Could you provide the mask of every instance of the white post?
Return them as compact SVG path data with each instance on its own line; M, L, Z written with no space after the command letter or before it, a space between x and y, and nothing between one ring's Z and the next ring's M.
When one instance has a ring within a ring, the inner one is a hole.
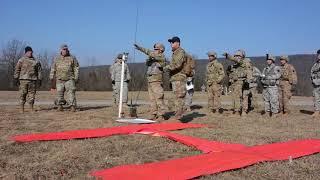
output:
M124 74L124 69L125 57L126 59L125 54L122 55L122 59L121 64L122 62L121 75L120 90L119 106L119 112L118 117L120 120L121 116L122 108L123 94L123 90Z

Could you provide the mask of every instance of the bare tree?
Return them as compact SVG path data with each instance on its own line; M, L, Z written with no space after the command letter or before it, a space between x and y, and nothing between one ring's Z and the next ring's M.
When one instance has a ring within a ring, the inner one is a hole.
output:
M0 59L2 64L6 66L7 66L7 78L9 86L9 90L13 88L13 78L15 67L15 66L20 58L22 57L24 53L24 49L26 45L26 42L14 39L9 41L4 46L1 51L2 51L2 55Z
M36 59L40 61L42 68L42 83L43 81L42 89L49 89L49 77L51 65L55 55L54 53L51 53L46 50L36 55Z

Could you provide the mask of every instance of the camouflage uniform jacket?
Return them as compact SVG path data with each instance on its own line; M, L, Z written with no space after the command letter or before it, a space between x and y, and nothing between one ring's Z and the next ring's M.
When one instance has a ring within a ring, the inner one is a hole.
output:
M163 79L163 68L165 65L165 57L163 53L158 54L151 50L141 47L139 47L139 50L149 56L147 60L146 59L147 71L147 78L148 82L161 82Z
M244 81L248 82L252 81L253 77L253 68L251 64L250 59L246 58L245 58L239 61L241 62L237 62L235 60L233 56L228 55L227 58L228 59L237 63L234 64L232 65L228 68L228 72L229 80L231 83L238 81Z
M121 82L121 74L122 66L121 62L116 62L118 63L113 64L110 68L111 77L112 81L119 82ZM125 62L124 67L124 81L126 82L130 80L131 78L128 66Z
M316 79L320 79L320 60L319 60L312 66L311 71L311 78L312 80Z
M275 65L276 64L273 64L269 65L263 69L264 79L263 77L261 81L265 88L266 87L271 86L275 86L279 85L279 80L281 76L281 72L280 67Z
M77 81L79 78L79 64L77 60L74 56L64 56L60 55L56 57L52 65L50 74L50 78L51 80L55 78L57 80L62 80L64 81L73 80Z
M207 73L206 76L207 85L212 85L213 83L218 84L220 84L223 79L225 75L224 71L223 66L221 63L216 60L213 61L208 63L206 70Z
M26 80L41 80L42 78L42 72L41 63L33 58L34 57L30 58L24 56L20 59L19 59L17 64L15 68L14 77L15 79Z
M286 63L286 64L280 66L281 70L281 74L280 81L289 81L290 84L294 83L293 82L293 74L295 71L294 67L290 64Z
M186 75L187 74L183 73L183 68L185 64L186 60L186 54L184 50L180 47L173 52L172 57L171 63L168 66L169 71L170 69L170 77L171 75L170 81L186 81Z

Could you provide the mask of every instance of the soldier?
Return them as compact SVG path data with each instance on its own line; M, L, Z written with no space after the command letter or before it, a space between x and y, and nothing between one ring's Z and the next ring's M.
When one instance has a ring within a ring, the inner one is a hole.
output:
M55 80L57 91L57 95L58 111L63 111L63 106L65 103L64 94L66 91L67 98L66 100L72 112L75 112L77 103L76 102L76 98L75 94L76 90L76 83L78 82L79 78L79 64L76 58L70 54L70 52L67 45L63 44L60 49L60 53L61 54L56 57L55 58L51 68L50 75L50 80L54 83Z
M174 120L180 120L184 112L184 100L186 93L186 80L187 76L184 72L184 68L186 61L186 54L184 50L180 47L180 38L178 37L174 37L172 38L167 41L171 43L172 51L172 59L169 65L165 66L164 70L170 72L170 81L172 85L173 92L175 96L176 109L175 116L171 119Z
M279 113L279 94L278 96L279 90L278 90L280 75L281 77L281 72L280 67L279 67L274 64L275 62L275 57L272 56L267 54L267 65L263 70L261 82L263 85L263 95L265 106L265 112L266 114L270 114L275 115Z
M111 75L111 79L113 84L115 97L116 97L116 104L119 104L120 98L120 93L121 79L122 63L125 63L124 66L124 73L123 92L122 96L123 94L122 102L124 107L128 106L127 105L128 97L128 84L131 79L131 78L128 66L125 61L122 59L123 55L124 54L118 54L116 58L116 63L113 65ZM122 112L121 112L122 114L124 113Z
M217 53L213 51L211 51L207 53L209 60L209 62L206 68L206 80L207 84L208 100L208 107L211 112L215 113L217 109L222 114L223 110L221 106L221 102L220 98L221 94L221 84L223 79L225 75L224 71L223 66L220 62L217 61Z
M26 101L27 100L30 106L31 111L34 111L34 103L37 85L38 85L39 88L41 85L42 76L42 72L41 63L34 58L33 55L33 51L31 47L27 46L25 49L25 53L23 57L19 59L15 67L14 77L15 83L19 87L20 95L20 109L21 113L24 113L24 105ZM28 100L27 98L27 94L28 96Z
M142 47L136 44L134 44L135 48L140 51L147 55L148 55L148 59L146 61L147 69L147 73L148 87L149 97L151 101L151 117L147 119L162 121L163 120L164 120L165 109L164 100L163 79L163 68L165 65L165 54L164 56L165 47L161 43L157 43L153 46L154 50L153 51Z
M250 61L246 56L245 52L242 50L237 50L235 54L233 55L226 53L222 54L228 59L235 62L236 63L230 66L229 67L227 73L228 73L231 92L233 107L234 114L238 114L242 116L243 116L247 115L248 111L248 106L249 92L250 94L249 87L249 82L252 80L253 76L252 72L253 74L252 66Z
M281 70L281 74L279 88L279 96L280 112L282 112L286 115L290 113L289 107L289 102L290 100L292 95L291 91L292 89L292 85L294 85L298 82L295 82L295 77L294 79L296 73L295 69L292 65L288 63L289 61L289 57L287 56L280 56Z
M311 78L314 89L313 92L314 101L315 111L312 115L312 117L319 118L320 116L320 48L317 52L317 59L316 63L312 66L311 71Z

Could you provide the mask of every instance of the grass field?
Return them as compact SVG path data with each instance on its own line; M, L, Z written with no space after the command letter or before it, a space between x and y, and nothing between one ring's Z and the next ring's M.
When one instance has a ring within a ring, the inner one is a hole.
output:
M198 154L202 152L164 138L139 135L130 135L91 139L24 143L15 143L7 139L12 135L28 133L71 130L79 129L109 127L123 125L115 122L116 114L112 107L103 105L93 105L88 106L83 105L75 114L68 111L56 112L52 105L39 105L35 113L27 112L23 114L18 113L18 105L0 105L0 179L92 179L88 174L91 170L109 168L120 165L153 162ZM212 126L212 128L188 129L175 132L183 134L212 140L253 145L306 138L320 138L320 119L312 119L310 115L313 107L302 105L313 100L309 97L294 97L295 105L292 112L289 116L274 118L267 118L255 113L249 114L246 119L235 117L228 111L221 115L211 114L207 112L206 106L198 106L191 112L187 113L185 119L193 123L200 123ZM320 154L313 155L296 159L291 163L284 161L261 163L245 168L207 176L199 177L199 179L320 179ZM110 92L77 92L78 102L111 100L112 96ZM0 102L16 102L17 92L0 92ZM53 101L53 95L48 92L39 92L38 101ZM138 109L139 117L145 117L148 111L148 105L140 105ZM195 101L206 103L206 95L198 92L195 96ZM146 92L142 92L139 99L148 100ZM230 97L223 97L223 101L228 101ZM170 97L168 92L166 98Z

